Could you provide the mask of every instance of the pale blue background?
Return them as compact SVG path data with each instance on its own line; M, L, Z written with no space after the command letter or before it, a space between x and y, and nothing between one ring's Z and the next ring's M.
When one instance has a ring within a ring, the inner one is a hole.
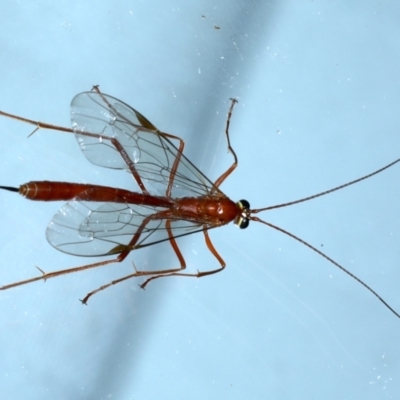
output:
M143 1L112 1L21 2L3 1L0 6L0 109L57 124L69 125L69 103L74 95L100 83L102 90L134 106L162 130L181 136L187 141L186 154L213 180L231 163L223 132L230 96L240 99L231 123L232 143L239 157L239 167L221 188L233 199L247 198L253 207L267 206L313 194L373 171L400 156L400 2L396 1ZM213 243L229 266L223 273L203 279L165 279L154 282L143 292L133 280L96 295L85 308L77 301L89 291L132 270L131 258L141 267L177 265L168 247L137 252L123 264L42 282L0 293L0 392L3 399L97 399L397 399L400 392L400 322L360 285L301 244L254 222L245 232L230 226L210 232ZM304 204L263 214L265 218L317 246L378 291L395 308L400 311L400 210L400 165L350 189ZM27 140L31 127L2 118L0 123L1 185L16 185L41 179L97 183L134 188L129 174L96 168L83 157L73 136L56 132L39 132ZM45 228L61 204L32 203L7 191L0 194L0 284L37 275L36 265L48 271L91 262L57 252L45 240ZM181 249L192 271L210 269L218 265L206 248L201 234L180 240Z

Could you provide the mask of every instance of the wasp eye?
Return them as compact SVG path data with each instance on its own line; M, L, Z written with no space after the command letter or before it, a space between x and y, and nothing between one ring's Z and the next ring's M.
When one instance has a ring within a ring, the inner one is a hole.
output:
M250 209L250 204L247 200L243 200L243 199L237 202L237 203L239 207L243 210L247 210Z
M240 229L244 229L248 227L249 225L249 220L250 219L241 217L238 222L238 225Z
M235 219L234 223L241 229L244 229L248 227L249 223L248 212L249 214L250 205L248 201L246 200L241 200L236 203L239 210L238 214Z

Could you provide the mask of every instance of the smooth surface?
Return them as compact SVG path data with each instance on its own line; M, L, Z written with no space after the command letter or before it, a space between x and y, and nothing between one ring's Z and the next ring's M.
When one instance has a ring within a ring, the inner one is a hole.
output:
M132 105L162 130L185 138L187 156L213 180L233 162L226 150L224 127L230 96L240 99L231 122L231 140L239 158L239 167L221 188L234 200L246 198L253 207L269 206L310 195L366 174L400 157L400 78L399 74L400 2L300 2L294 1L198 2L195 6L182 2L50 2L20 3L8 1L0 5L0 65L0 109L27 117L69 126L69 103L74 95L98 83L103 91ZM184 399L396 399L400 390L399 345L400 322L365 289L312 251L283 235L254 222L243 232L231 226L209 232L214 244L229 267L222 273L203 279L165 279L154 282L143 292L133 280L94 296L86 308L77 301L89 291L132 270L132 266L173 265L177 263L168 247L137 252L125 263L0 292L0 337L1 343L0 388L3 398L80 399ZM400 165L359 185L308 203L266 213L262 217L301 237L334 258L381 294L395 309L400 310L399 227ZM1 185L16 185L39 179L98 183L133 188L129 174L93 167L81 153L75 139L67 134L39 131L27 140L31 126L0 118ZM45 227L62 204L32 203L10 192L0 192L0 284L37 275L36 265L47 271L84 264L93 260L68 256L53 249L45 240ZM217 265L199 234L179 242L191 271L213 269Z

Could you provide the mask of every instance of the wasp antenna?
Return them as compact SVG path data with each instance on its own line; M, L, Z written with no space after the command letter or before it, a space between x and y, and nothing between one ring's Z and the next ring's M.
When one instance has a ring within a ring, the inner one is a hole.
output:
M323 257L338 268L360 284L376 297L383 305L397 317L400 319L400 314L391 306L373 289L363 281L351 272L331 258L323 252L319 250L306 241L291 233L282 228L263 220L257 217L251 217L251 220L259 222L279 231L301 243Z
M396 164L400 162L400 159L398 159L371 173L354 180L333 188L304 198L289 202L280 204L258 209L250 210L250 213L255 214L259 212L285 207L311 200L331 193L352 185L367 179L371 178L371 177L380 173Z

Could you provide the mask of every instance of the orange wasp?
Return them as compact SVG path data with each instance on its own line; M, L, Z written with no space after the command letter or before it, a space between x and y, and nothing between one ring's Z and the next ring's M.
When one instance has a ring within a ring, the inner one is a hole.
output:
M232 100L227 119L225 131L229 150L234 159L232 165L213 183L183 155L184 141L178 137L160 131L139 112L114 97L103 94L96 85L92 91L80 93L73 98L71 105L72 129L28 119L0 111L0 115L34 125L39 129L49 129L75 134L82 151L90 162L101 167L128 170L139 188L139 192L99 185L43 181L29 182L18 187L0 186L1 189L17 192L30 200L51 201L64 200L68 201L55 215L48 226L46 236L52 246L65 253L81 256L114 256L113 258L90 264L51 272L42 271L40 276L16 282L0 287L3 290L33 282L123 261L131 251L168 240L179 261L180 267L153 271L140 271L135 268L134 272L100 287L87 294L81 301L85 304L92 295L110 286L135 277L147 277L140 287L144 288L152 280L169 276L203 277L222 271L226 265L209 238L208 230L232 222L240 228L246 228L250 221L257 221L288 235L311 249L332 263L361 284L375 296L392 312L400 318L399 314L370 287L342 266L313 246L287 231L255 216L259 212L288 206L313 199L341 189L371 177L398 163L399 159L367 175L329 190L298 200L265 208L251 209L248 201L233 202L218 188L237 166L238 159L230 143L229 132L230 121L236 100ZM207 247L219 262L219 268L195 273L185 272L186 264L175 239L196 232L203 232Z

